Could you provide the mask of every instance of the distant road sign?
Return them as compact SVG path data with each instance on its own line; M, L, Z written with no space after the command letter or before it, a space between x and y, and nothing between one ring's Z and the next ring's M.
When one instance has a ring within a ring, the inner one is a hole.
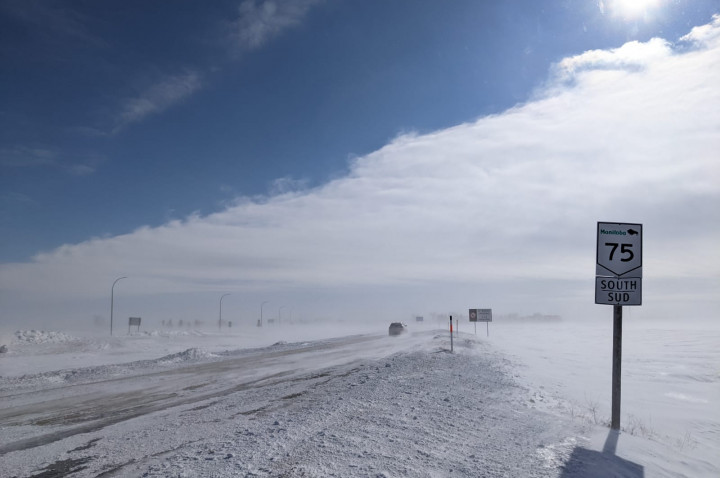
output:
M597 222L596 276L613 276L620 277L629 274L636 278L642 278L642 224Z
M135 326L137 327L137 331L139 332L141 323L141 318L139 317L129 317L128 328L128 334L130 333L131 327Z
M642 278L638 277L617 278L613 277L596 277L595 304L616 305L626 305L631 306L638 305L642 305Z
M492 321L492 309L469 309L469 314L470 322L488 322Z

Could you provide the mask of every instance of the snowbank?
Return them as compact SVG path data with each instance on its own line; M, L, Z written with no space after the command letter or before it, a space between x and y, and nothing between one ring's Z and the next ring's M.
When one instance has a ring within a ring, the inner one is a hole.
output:
M53 343L52 344L64 343L77 341L79 339L76 338L61 332L32 330L16 331L14 337L14 344L22 343L43 344Z

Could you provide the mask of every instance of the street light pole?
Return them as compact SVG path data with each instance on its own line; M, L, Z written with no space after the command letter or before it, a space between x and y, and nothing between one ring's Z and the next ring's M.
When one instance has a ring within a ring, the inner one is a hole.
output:
M116 283L122 279L128 278L124 276L116 279L113 283L111 288L111 292L110 323L110 331L111 337L113 334L113 322L114 300L114 288Z
M263 309L264 305L268 303L270 301L263 301L261 305L261 315L260 320L258 324L259 327L262 327L263 323Z
M219 330L221 330L222 318L222 301L225 296L231 295L230 293L226 293L226 294L221 295L219 303Z

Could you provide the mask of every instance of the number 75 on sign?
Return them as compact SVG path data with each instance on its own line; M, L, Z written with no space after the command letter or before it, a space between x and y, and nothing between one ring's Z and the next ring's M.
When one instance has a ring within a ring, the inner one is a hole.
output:
M596 276L611 276L620 277L631 273L632 277L642 278L642 224L624 223L598 222L597 229Z

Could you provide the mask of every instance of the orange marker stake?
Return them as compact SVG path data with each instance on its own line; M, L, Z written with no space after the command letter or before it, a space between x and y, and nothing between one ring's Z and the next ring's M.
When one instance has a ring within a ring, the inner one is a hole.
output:
M453 323L452 316L450 316L450 329L451 347L451 352L453 352Z

